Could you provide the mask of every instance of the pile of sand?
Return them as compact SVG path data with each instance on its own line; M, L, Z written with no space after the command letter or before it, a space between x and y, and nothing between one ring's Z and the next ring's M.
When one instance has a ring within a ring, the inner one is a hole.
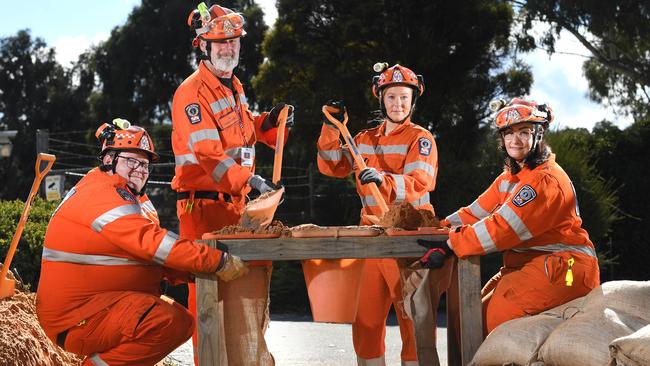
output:
M39 324L36 316L35 301L35 294L17 290L14 296L0 300L0 365L13 366L74 366L81 365L82 359L73 354L66 352L51 342L46 336Z
M286 236L290 235L289 228L284 225L281 221L277 220L273 220L270 224L265 227L254 230L247 227L243 227L239 225L229 225L217 231L210 233L216 235L225 235L241 233L258 234L277 234L279 233Z
M383 227L394 228L399 228L407 230L415 230L420 227L439 227L440 225L439 220L435 217L433 213L427 210L419 210L414 207L408 202L403 202L398 205L391 205L388 212L383 216L378 225Z

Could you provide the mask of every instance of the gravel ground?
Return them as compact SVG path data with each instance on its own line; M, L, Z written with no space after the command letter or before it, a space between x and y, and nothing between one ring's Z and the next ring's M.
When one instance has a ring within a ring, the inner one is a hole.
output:
M309 316L284 315L272 315L272 319L266 334L266 338L268 346L275 359L278 366L300 366L305 365L326 366L335 366L356 365L356 358L352 344L351 325L344 324L314 323ZM386 339L386 365L400 365L400 357L401 343L398 325L393 315L388 320ZM171 354L165 360L165 365L186 366L192 366L192 350L191 341L188 341ZM446 346L447 327L439 327L437 331L438 337L438 347L440 360L443 365L447 363ZM444 316L440 315L438 324L445 325Z

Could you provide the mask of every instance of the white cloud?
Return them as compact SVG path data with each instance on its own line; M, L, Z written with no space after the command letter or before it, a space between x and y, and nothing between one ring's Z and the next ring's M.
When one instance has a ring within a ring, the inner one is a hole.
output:
M584 76L582 66L586 58L583 56L591 56L590 52L574 37L566 31L562 31L558 40L555 45L555 54L549 56L545 50L538 49L522 56L523 60L531 65L534 80L530 93L531 98L539 102L546 102L553 108L556 116L556 127L586 128L591 130L596 122L606 119L613 122L621 128L625 128L633 122L630 118L616 116L613 110L590 100L588 96L588 82ZM536 25L533 29L538 36L548 26Z
M105 32L99 32L92 38L85 35L67 36L62 37L54 41L52 45L56 52L56 60L65 67L69 67L72 62L76 62L79 55L85 51L90 47L104 41L109 38L109 33Z

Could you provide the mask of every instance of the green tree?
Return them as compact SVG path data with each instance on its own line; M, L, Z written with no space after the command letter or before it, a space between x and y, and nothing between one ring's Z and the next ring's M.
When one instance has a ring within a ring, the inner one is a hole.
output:
M577 0L535 0L521 1L512 1L519 7L523 25L523 31L519 38L519 44L524 50L539 46L546 48L550 54L555 52L555 43L562 30L566 30L585 46L593 56L584 63L583 69L589 82L591 98L600 103L610 101L621 108L621 112L629 113L638 118L642 118L650 112L650 23L650 5L647 1L639 0L609 1L605 0L593 1ZM536 39L532 34L535 21L540 21L546 24L546 30L540 39Z
M284 100L296 106L296 126L291 134L301 139L290 138L285 151L296 164L305 166L315 160L315 143L320 132L321 120L320 108L330 98L344 98L350 114L350 129L354 132L368 127L369 113L379 107L370 90L373 63L380 61L405 65L424 76L426 87L424 94L419 100L414 120L437 134L440 157L439 191L445 192L451 182L462 180L462 171L469 170L487 130L481 127L487 116L487 103L496 96L525 94L532 81L529 69L518 63L510 64L510 37L513 13L507 3L477 0L461 2L391 1L366 0L354 2L339 0L325 2L313 1L279 0L278 5L278 18L264 43L264 53L267 58L253 82L260 101L265 107ZM463 196L452 202L445 194L436 197L441 201L434 203L444 215L456 207ZM466 161L467 169L458 169Z
M605 122L597 124L593 132L597 154L597 167L603 176L616 181L619 186L618 191L620 212L621 218L612 229L610 246L612 251L617 255L617 265L610 269L612 279L626 279L649 280L647 266L650 261L650 253L648 249L650 234L650 228L647 224L650 199L646 188L650 186L650 168L647 163L650 159L650 118L636 122L622 131L610 123Z
M115 116L123 116L144 126L170 120L171 113L170 108L173 95L179 84L195 70L197 53L194 52L191 43L194 33L187 24L187 18L191 10L195 9L198 3L179 0L145 0L132 11L124 25L114 28L109 39L87 54L84 58L85 68L95 71L99 81L98 92L92 101L95 118L100 120ZM260 46L263 35L266 29L261 9L251 0L219 1L220 5L242 12L247 20L246 26L247 36L242 39L241 64L235 72L245 84L257 71L257 67L261 63ZM247 93L251 91L249 98L254 103L254 93L245 85Z
M0 160L0 174L3 183L0 189L0 197L9 198L26 197L34 175L34 166L36 158L35 137L37 129L48 129L61 131L78 129L85 125L84 115L86 110L87 89L74 86L71 72L61 67L55 60L55 50L48 48L41 38L33 39L28 30L21 30L15 35L0 40L0 101L0 129L17 130L12 155L7 159Z

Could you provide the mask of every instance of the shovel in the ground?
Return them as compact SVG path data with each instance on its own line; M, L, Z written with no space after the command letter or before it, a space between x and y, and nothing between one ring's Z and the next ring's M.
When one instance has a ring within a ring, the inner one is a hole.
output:
M282 188L269 192L263 194L254 200L248 203L240 220L239 225L254 230L264 227L271 223L277 208L281 201L284 194L284 186ZM277 136L276 141L272 181L274 184L278 184L280 180L284 145L285 125L289 110L292 106L286 105L279 114L278 119Z
M367 167L346 125L348 120L348 116L347 111L344 111L344 120L340 121L333 117L330 113L340 113L339 109L333 106L328 106L326 105L322 107L322 111L326 118L339 129L356 164L358 170L361 171ZM370 183L368 183L371 193L377 204L381 212L382 217L389 209L375 182ZM372 223L379 222L380 218L373 215L368 215L367 217Z
M42 180L47 174L51 168L56 158L54 155L49 154L39 153L35 167L35 178L18 224L0 273L0 299L13 296L15 289L15 280L7 278L7 274L9 270L11 263L24 227L28 217L32 202L38 191L38 189ZM42 160L47 162L43 170L40 169Z

